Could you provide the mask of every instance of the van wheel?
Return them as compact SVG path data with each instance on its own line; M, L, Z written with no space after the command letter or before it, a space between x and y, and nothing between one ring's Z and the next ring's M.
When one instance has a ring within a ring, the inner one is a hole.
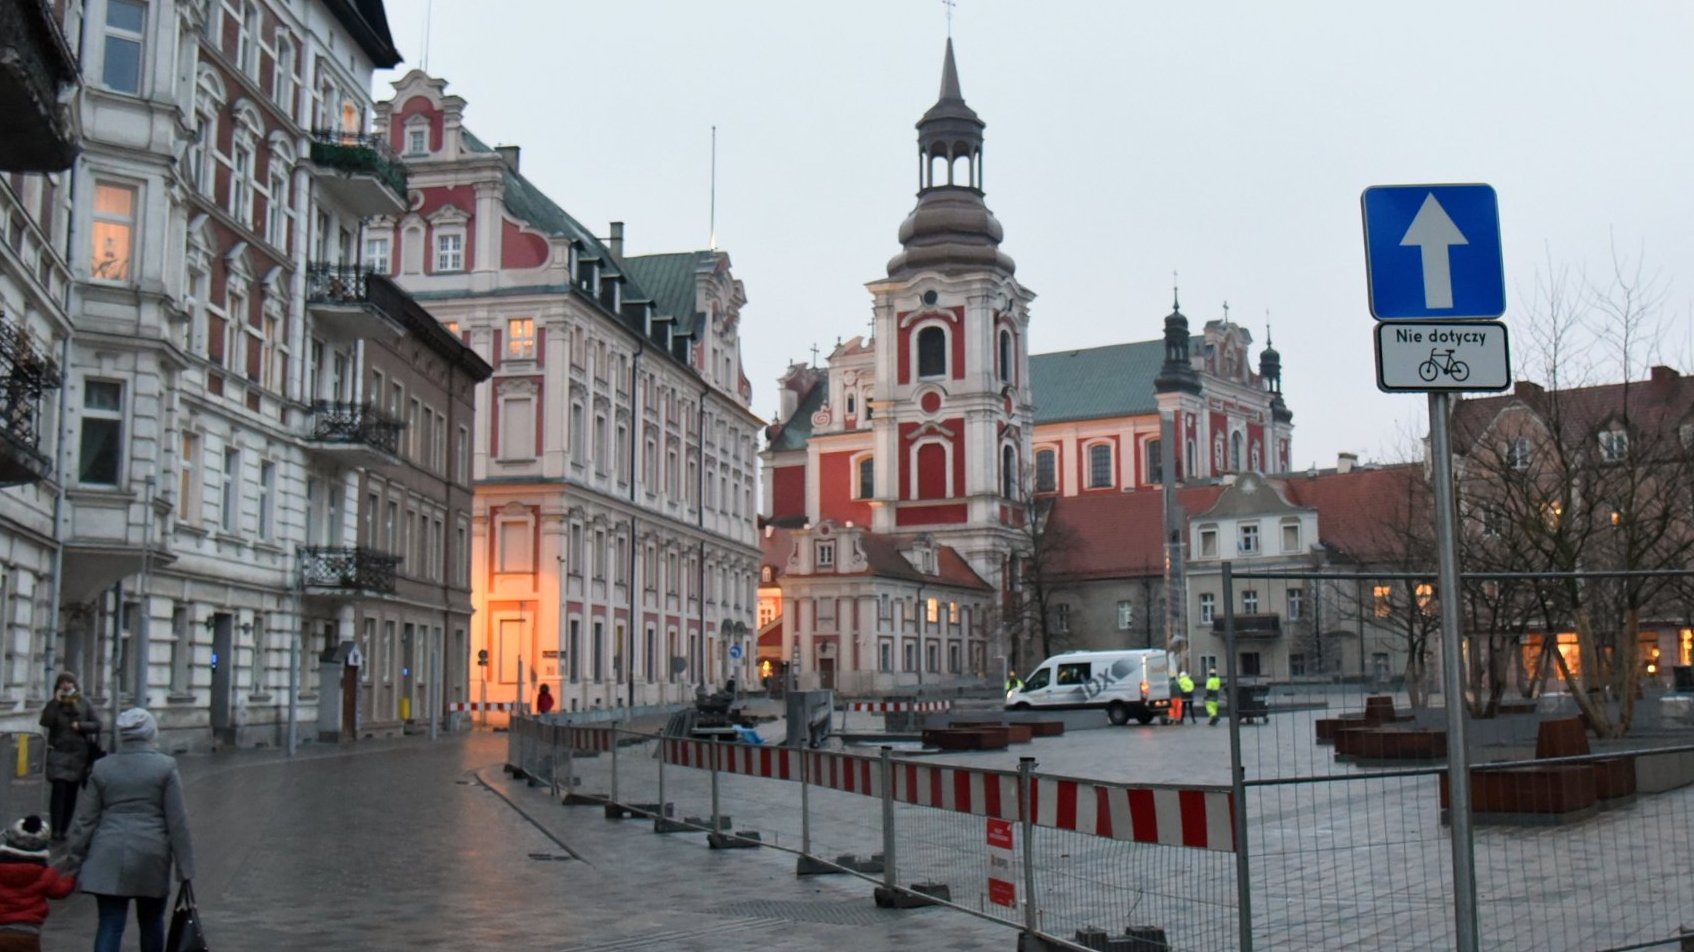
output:
M1137 722L1142 725L1146 725L1150 724L1153 718L1153 714L1151 712L1143 711L1136 715Z
M1110 722L1114 725L1123 725L1127 723L1130 715L1127 707L1121 703L1114 702L1108 706L1107 711Z
M1012 709L1018 711L1027 711L1031 709L1030 705L1026 702L1019 702L1013 705Z

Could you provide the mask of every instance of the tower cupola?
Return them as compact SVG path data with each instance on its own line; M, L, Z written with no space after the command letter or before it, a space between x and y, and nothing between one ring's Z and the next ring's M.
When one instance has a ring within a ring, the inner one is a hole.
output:
M1013 260L998 249L1004 230L983 201L983 132L985 125L962 96L951 38L946 43L939 97L918 123L919 167L918 203L900 227L899 237L904 250L889 260L888 271L891 278L915 270L932 269L945 271L997 269L1009 275L1016 269Z
M1272 345L1270 331L1267 324L1266 346L1261 353L1259 363L1259 374L1264 387L1272 397L1270 407L1274 421L1285 423L1291 421L1292 416L1283 399L1282 388L1280 354Z
M1181 313L1179 299L1173 299L1173 311L1164 319L1164 360L1154 383L1156 393L1177 392L1199 393L1201 389L1200 382L1191 362L1189 325L1186 316Z

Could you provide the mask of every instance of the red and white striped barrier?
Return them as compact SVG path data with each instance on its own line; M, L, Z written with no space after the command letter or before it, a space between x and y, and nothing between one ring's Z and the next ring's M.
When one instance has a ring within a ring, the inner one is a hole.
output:
M609 752L612 748L613 733L609 727L579 727L564 725L557 725L553 729L558 732L555 736L572 749L578 751Z
M1032 785L1032 810L1036 825L1073 831L1114 839L1233 852L1236 848L1232 793L1222 790L1133 787L1038 777Z
M859 701L849 702L848 709L855 712L890 713L931 713L944 712L951 709L951 701Z
M512 702L453 702L448 705L449 711L494 712L509 712L516 709L516 704Z
M1036 825L1117 840L1231 852L1236 848L1232 793L1222 789L1138 787L1034 776L1030 809ZM872 797L882 796L882 766L879 758L842 753L675 738L663 740L663 759L666 764L703 769L715 768L725 772L776 779L800 780L802 764L809 784ZM1020 820L1018 773L898 761L891 764L892 797L899 802L1010 821Z

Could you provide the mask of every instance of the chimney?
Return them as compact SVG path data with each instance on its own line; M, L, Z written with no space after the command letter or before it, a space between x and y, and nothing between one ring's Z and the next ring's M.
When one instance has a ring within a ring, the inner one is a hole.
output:
M1347 452L1338 453L1336 470L1338 474L1346 474L1352 471L1358 461L1358 454Z
M496 145L495 150L501 157L512 172L517 174L520 170L520 147L516 145Z
M1544 392L1543 388L1539 385L1532 382L1522 380L1515 382L1513 392L1515 396L1521 398L1531 398L1541 396Z
M609 232L610 236L607 243L610 250L614 257L623 258L624 249L624 223L620 221L612 221L609 226Z

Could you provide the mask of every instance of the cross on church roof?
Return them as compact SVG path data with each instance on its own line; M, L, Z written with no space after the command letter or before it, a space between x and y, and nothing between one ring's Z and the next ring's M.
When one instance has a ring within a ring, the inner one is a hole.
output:
M951 31L953 14L953 10L957 3L957 0L940 0L946 9L947 33L949 39L951 36Z

